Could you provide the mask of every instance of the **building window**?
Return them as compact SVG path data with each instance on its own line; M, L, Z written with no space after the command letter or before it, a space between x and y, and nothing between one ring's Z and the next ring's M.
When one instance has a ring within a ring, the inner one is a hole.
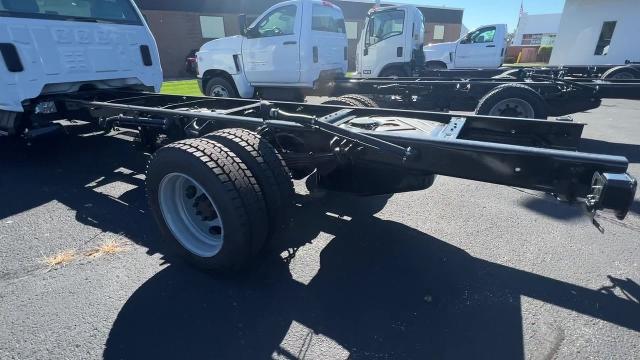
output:
M542 38L540 44L540 45L545 46L554 46L556 37L556 34L544 34Z
M434 28L433 40L444 40L445 30L445 26L443 25L435 25Z
M213 39L222 38L226 36L224 28L224 21L223 17L209 16L200 16L200 22L202 34L202 37L206 39Z
M544 45L549 46L553 46L555 42L556 34L550 34L546 33L544 34L540 33L538 34L523 34L521 45L526 45L537 46Z
M611 41L616 25L617 21L608 21L603 23L599 39L595 51L595 55L606 55L608 54Z
M523 34L521 45L531 45L533 46L540 45L542 40L543 34Z
M347 21L349 22L345 22L347 38L350 40L357 40L359 37L358 26L358 22Z

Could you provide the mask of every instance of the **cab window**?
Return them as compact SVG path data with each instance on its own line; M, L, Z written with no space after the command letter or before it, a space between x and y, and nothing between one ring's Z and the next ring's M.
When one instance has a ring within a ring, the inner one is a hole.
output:
M294 5L289 5L280 7L273 10L262 18L257 25L256 30L256 37L268 37L290 35L294 34L297 7Z
M332 6L314 4L312 8L312 30L317 31L340 33L346 33L346 26L341 12Z
M403 34L405 13L403 10L390 10L375 13L369 17L366 40L366 44L370 46L394 36Z
M463 44L486 43L492 43L494 40L496 31L496 27L485 27L487 28L482 28L475 31L471 33L464 39Z
M53 20L104 22L143 25L140 18L129 0L0 0L0 16L11 17L33 18Z

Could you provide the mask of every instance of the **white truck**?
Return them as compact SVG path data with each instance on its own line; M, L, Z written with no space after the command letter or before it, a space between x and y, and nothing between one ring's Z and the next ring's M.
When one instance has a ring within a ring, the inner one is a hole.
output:
M198 77L203 93L207 96L253 98L258 92L263 97L275 96L281 99L299 100L302 92L290 90L312 89L322 77L343 76L347 70L347 55L348 45L343 14L340 8L326 1L314 0L291 0L274 5L257 18L246 30L241 22L241 35L214 40L204 44L197 54L199 72Z
M507 24L496 24L483 26L471 32L454 42L448 42L436 44L429 44L424 48L425 62L426 69L443 69L496 68L502 67L506 46Z
M357 48L355 77L361 78L384 77L397 76L402 77L411 76L423 61L423 53L425 26L424 17L417 7L409 5L381 7L372 9L368 14Z
M46 115L55 111L53 103L32 107L32 99L53 94L70 93L88 89L102 89L159 90L163 79L156 43L139 10L128 1L90 0L64 1L1 0L0 8L0 135L12 135L28 129L37 133L54 129Z

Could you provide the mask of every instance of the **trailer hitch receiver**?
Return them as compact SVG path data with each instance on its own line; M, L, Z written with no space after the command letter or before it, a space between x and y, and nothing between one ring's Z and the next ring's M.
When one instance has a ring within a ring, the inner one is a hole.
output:
M620 174L606 173L602 173L596 172L593 177L591 191L586 200L587 209L594 214L599 210L610 209L614 211L615 215L619 220L623 220L628 213L633 203L637 187L637 180L628 174L624 173Z

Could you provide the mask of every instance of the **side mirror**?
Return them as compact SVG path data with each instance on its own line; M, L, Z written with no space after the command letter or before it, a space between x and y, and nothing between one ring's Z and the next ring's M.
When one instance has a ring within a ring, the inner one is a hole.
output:
M243 36L245 36L247 33L246 15L244 14L240 14L238 17L239 30L239 34Z

